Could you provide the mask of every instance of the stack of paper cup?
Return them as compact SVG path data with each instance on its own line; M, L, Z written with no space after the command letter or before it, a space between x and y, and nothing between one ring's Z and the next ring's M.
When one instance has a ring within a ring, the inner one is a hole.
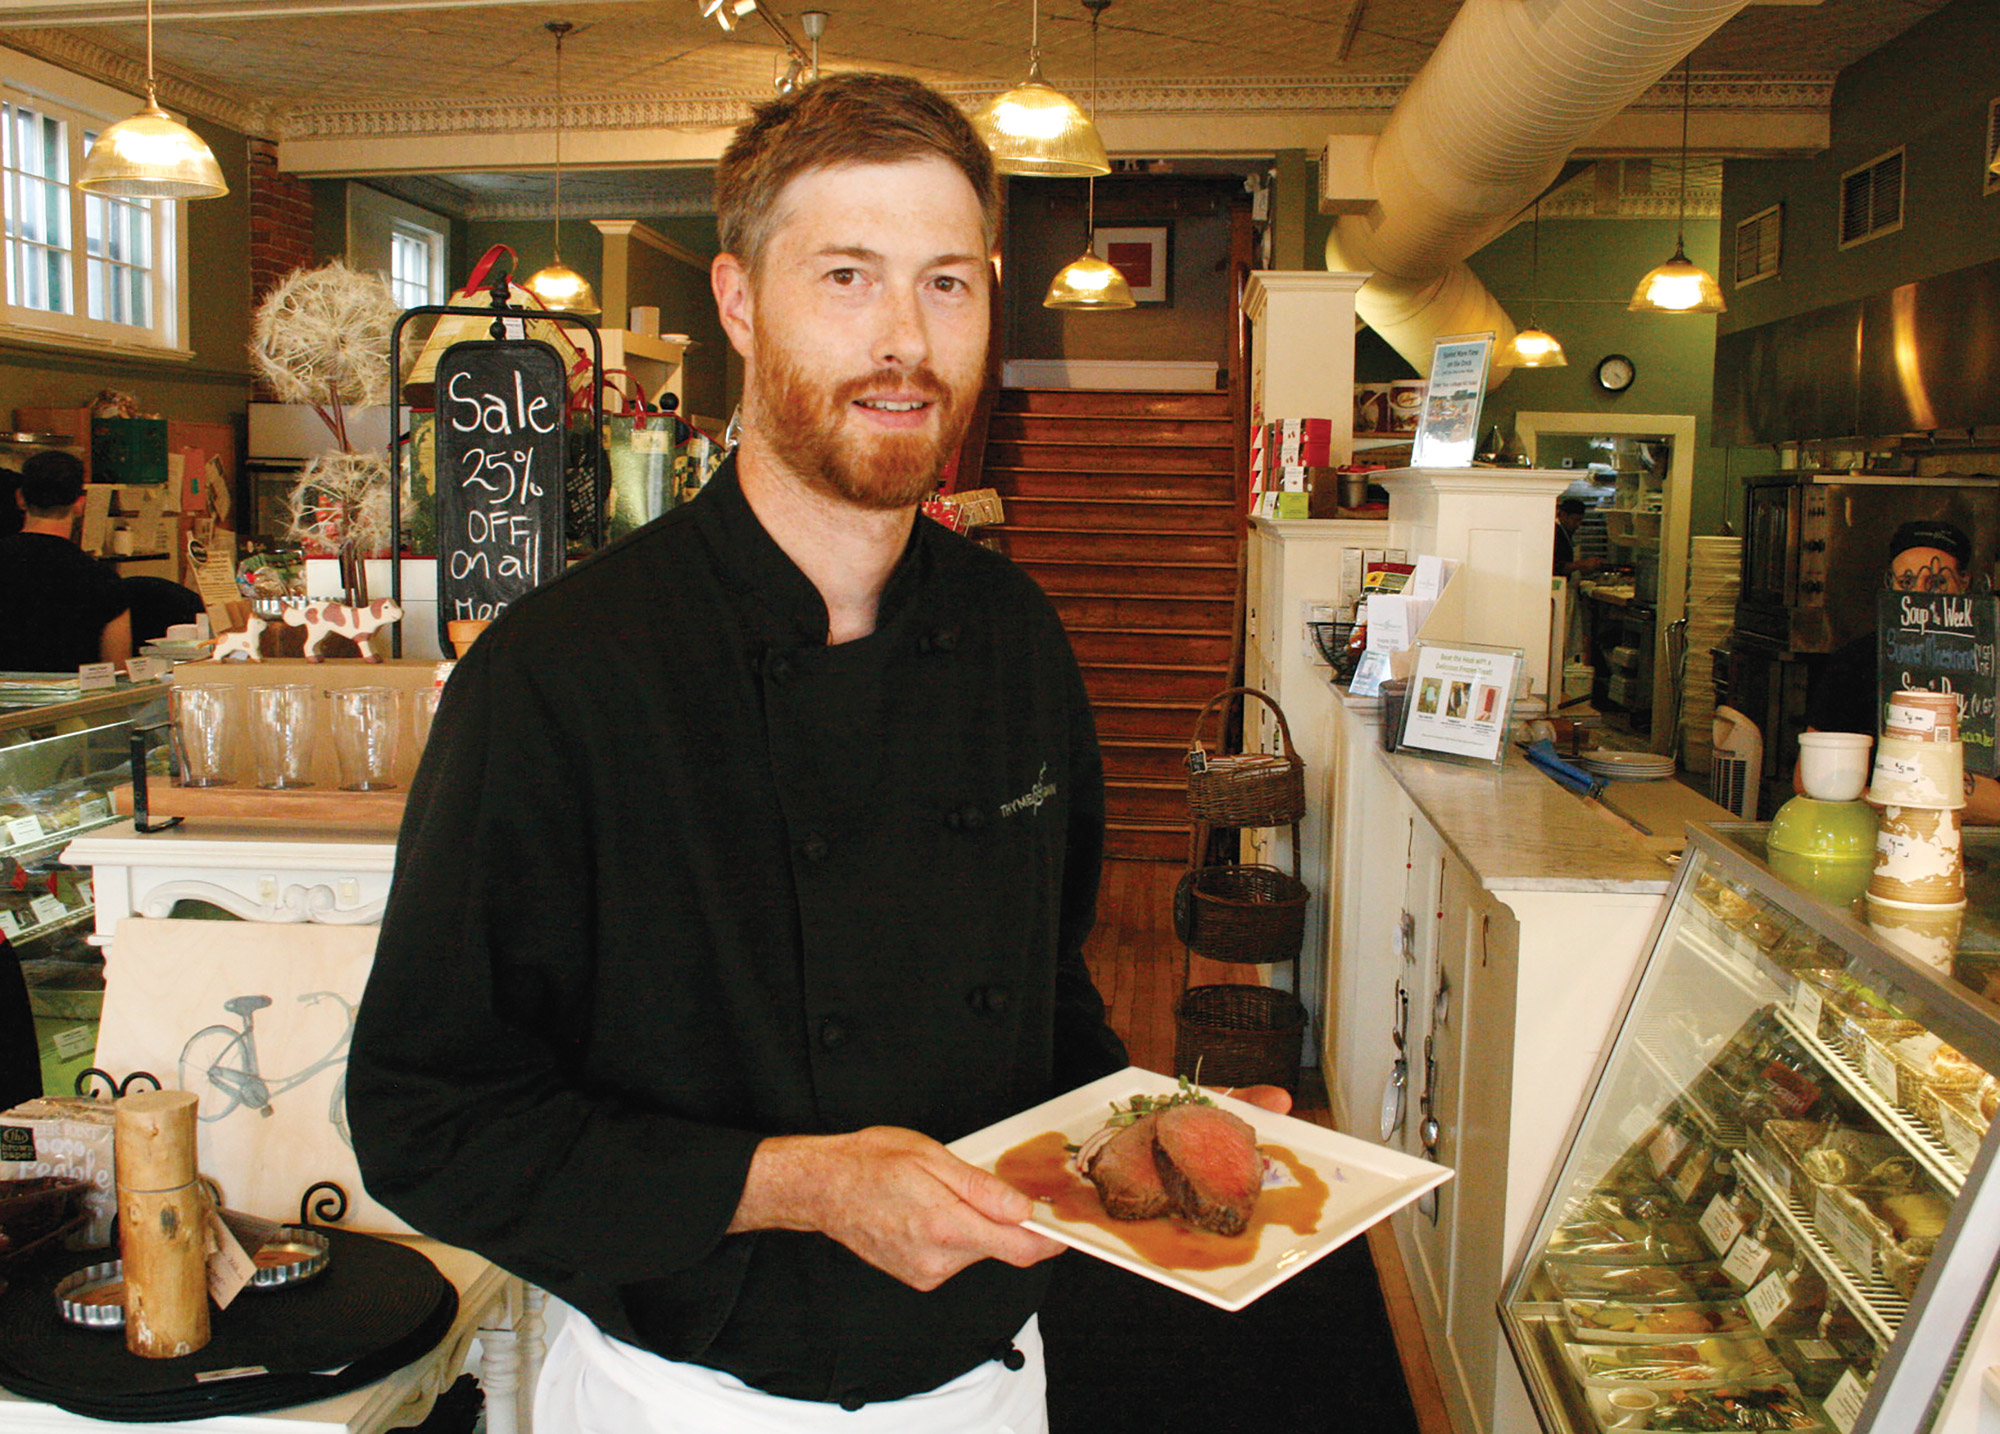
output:
M1926 965L1949 973L1965 908L1959 811L1964 804L1962 747L1958 737L1959 700L1951 693L1900 690L1891 698L1867 799L1882 809L1874 869L1866 895L1870 924L1884 940Z

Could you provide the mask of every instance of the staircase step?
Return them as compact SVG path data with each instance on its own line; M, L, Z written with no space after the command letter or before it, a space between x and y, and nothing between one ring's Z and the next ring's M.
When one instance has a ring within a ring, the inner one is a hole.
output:
M1195 628L1228 630L1234 615L1234 589L1230 593L1204 596L1176 593L1050 592L1050 596L1063 622L1070 627L1083 626L1182 629Z
M1119 500L1158 499L1234 502L1235 482L1231 473L1215 471L1169 470L1134 471L1121 469L1116 463L1090 468L1051 468L999 462L990 455L984 469L984 481L999 490L1006 505L1018 498L1064 497Z
M1185 785L1187 770L1185 762L1188 747L1185 739L1174 741L1147 741L1132 739L1100 739L1100 747L1107 781L1178 782Z
M1133 664L1111 665L1085 664L1082 669L1085 687L1093 703L1120 701L1203 701L1229 685L1227 664L1212 667L1185 665Z
M1107 821L1105 847L1107 856L1129 860L1145 860L1182 864L1187 858L1189 837L1186 825L1178 827Z
M1235 563L1172 562L1130 563L1039 560L1021 564L1048 594L1143 594L1233 597L1238 583Z
M1099 442L1147 445L1170 443L1233 447L1234 427L1227 417L1125 416L1096 413L1013 413L996 411L990 416L989 440L1059 442Z
M1120 821L1166 826L1180 825L1184 831L1188 822L1187 791L1185 780L1157 782L1106 782L1107 813L1115 810Z
M1228 416L1228 394L1223 391L1167 391L1006 388L997 392L994 413L1011 412L1057 413L1080 412L1096 415Z
M1026 565L1055 560L1116 563L1153 564L1161 562L1217 564L1234 568L1238 543L1234 532L1208 533L1190 530L1091 530L1022 527L1011 522L996 528L1001 550L1018 563Z
M1118 440L1064 442L1015 440L990 434L986 452L986 467L1024 467L1079 471L1231 473L1234 460L1233 449L1226 443L1213 445L1182 443L1137 444Z
M1094 704L1093 713L1100 739L1142 739L1188 743L1205 704L1205 698L1199 701L1177 702L1122 702Z
M1079 662L1085 666L1153 661L1170 661L1190 665L1227 666L1233 649L1232 636L1227 627L1225 611L1223 621L1210 629L1069 626L1068 637Z
M1122 495L1059 497L1035 497L1011 495L1003 499L1007 525L1028 528L1186 530L1236 533L1235 505L1226 497L1201 499L1126 497Z

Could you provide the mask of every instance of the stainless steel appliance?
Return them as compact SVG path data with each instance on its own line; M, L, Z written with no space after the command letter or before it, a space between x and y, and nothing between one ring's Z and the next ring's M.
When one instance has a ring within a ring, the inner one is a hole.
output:
M1742 577L1736 619L1738 636L1793 654L1826 654L1873 629L1876 595L1882 588L1889 540L1898 524L1915 519L1945 519L1963 528L1972 541L1974 574L1992 577L2000 539L2000 477L1922 478L1898 475L1800 472L1747 480Z

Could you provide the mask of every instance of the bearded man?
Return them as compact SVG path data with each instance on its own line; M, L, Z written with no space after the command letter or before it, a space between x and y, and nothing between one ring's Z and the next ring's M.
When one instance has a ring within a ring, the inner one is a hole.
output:
M1024 1227L1029 1201L942 1145L1125 1064L1080 950L1093 918L1102 839L1101 765L1082 682L1051 604L1011 563L915 515L961 435L984 373L998 188L986 149L948 100L902 77L846 73L762 107L733 141L716 172L721 243L712 289L746 373L741 449L695 499L513 604L451 675L408 806L392 896L353 1043L347 1099L368 1189L424 1232L483 1253L571 1306L538 1390L537 1422L553 1430L1037 1431L1046 1428L1035 1311L1057 1245Z

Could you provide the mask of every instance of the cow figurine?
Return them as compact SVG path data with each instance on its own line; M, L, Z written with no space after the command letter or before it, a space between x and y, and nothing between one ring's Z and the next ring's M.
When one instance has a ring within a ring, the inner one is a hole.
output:
M209 660L219 662L232 660L261 661L261 637L267 626L266 619L253 613L249 617L245 628L224 633L216 641Z
M283 616L286 624L305 628L307 634L303 654L308 661L321 662L319 647L328 635L337 634L352 638L365 661L378 662L380 658L369 646L368 638L377 628L401 619L404 613L396 602L379 598L360 608L333 602L314 602L285 608Z

